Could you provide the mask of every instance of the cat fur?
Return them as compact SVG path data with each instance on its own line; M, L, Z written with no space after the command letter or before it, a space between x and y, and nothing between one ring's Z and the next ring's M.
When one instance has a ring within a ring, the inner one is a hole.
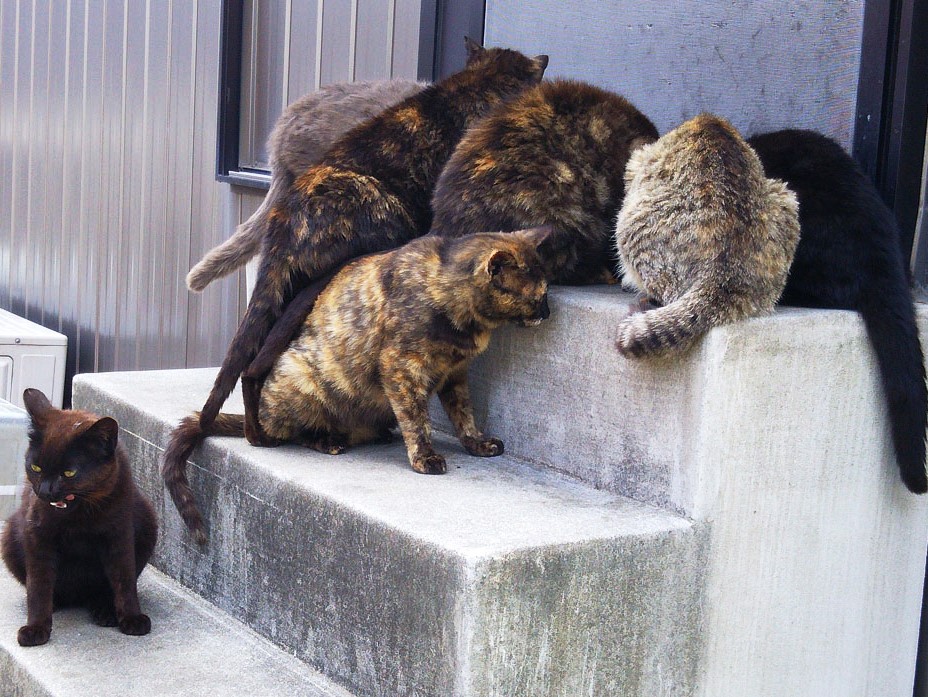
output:
M305 95L287 107L277 121L268 141L271 176L270 188L261 205L235 232L229 239L209 251L188 273L186 281L189 289L199 293L212 281L225 276L241 267L257 254L267 230L268 217L272 209L283 201L297 176L319 162L334 142L356 125L375 116L389 107L422 90L427 84L409 80L396 79L332 84Z
M534 325L549 316L546 281L538 251L551 230L541 229L510 233L483 233L453 239L425 236L397 249L350 261L321 291L298 336L277 360L260 393L258 416L263 431L277 443L297 442L324 453L337 454L358 443L383 440L397 423L405 442L410 464L419 473L444 474L447 462L432 446L428 407L429 396L437 392L463 447L474 456L502 455L503 442L485 436L475 425L467 384L467 369L470 361L487 347L493 329L506 321ZM196 415L185 418L172 434L162 470L166 485L184 521L199 542L206 541L205 526L186 476L186 460L205 435L244 435L244 417L222 414L206 429Z
M617 347L627 358L683 351L711 327L770 312L782 292L799 236L796 199L783 182L767 178L756 154L726 120L704 113L633 153L626 169L626 196L617 220L615 238L625 282L661 307L632 315L619 324Z
M427 88L353 129L330 149L321 162L296 178L284 202L271 211L256 283L244 317L234 337L200 416L202 428L207 429L241 374L255 356L271 328L295 292L353 257L395 247L428 231L431 221L430 196L441 169L467 127L494 105L539 82L547 64L547 56L528 57L510 49L484 49L470 41L468 64L463 70Z
M556 231L543 254L550 282L582 284L615 280L613 234L615 217L624 195L624 170L632 150L657 140L658 132L652 123L625 98L586 83L569 80L552 80L529 89L495 109L466 133L441 173L432 201L433 214L432 235L457 236L479 230L507 231L548 224Z
M801 236L780 303L790 306L855 310L861 314L878 363L889 415L893 445L903 481L914 493L925 493L928 488L925 466L926 455L925 434L928 421L928 393L924 361L898 227L893 215L865 174L839 144L821 134L803 130L786 130L754 136L747 141L758 154L768 176L783 180L798 197Z

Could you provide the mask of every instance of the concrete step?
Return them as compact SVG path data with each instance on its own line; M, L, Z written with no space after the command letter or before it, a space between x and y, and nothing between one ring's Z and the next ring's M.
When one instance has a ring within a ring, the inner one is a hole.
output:
M126 697L140 694L149 697L200 697L204 695L290 697L351 697L348 693L167 577L149 567L141 576L139 592L142 608L152 618L152 632L144 637L125 636L115 629L93 626L85 609L72 609L55 612L51 642L42 647L19 647L15 634L26 618L25 590L0 564L0 693L5 697Z
M165 504L158 469L169 431L178 420L201 405L216 371L209 369L77 376L74 385L74 405L116 417L142 487L153 497L165 523L155 565L358 695L438 697L508 695L662 696L692 694L699 647L701 580L704 576L704 528L678 515L589 487L545 468L535 468L508 458L473 459L451 440L440 439L437 448L449 457L449 474L435 478L414 473L408 466L402 444L362 447L335 458L292 446L273 449L253 448L240 438L211 438L194 454L191 478L212 532L207 548L193 545L170 501ZM227 410L242 409L234 400Z

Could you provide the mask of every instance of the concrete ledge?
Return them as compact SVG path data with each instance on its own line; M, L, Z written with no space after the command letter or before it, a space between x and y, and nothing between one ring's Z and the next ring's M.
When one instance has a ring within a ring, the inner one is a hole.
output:
M193 456L192 479L211 528L210 545L203 551L191 544L170 501L165 507L158 468L167 433L177 420L200 405L212 382L214 370L85 375L74 380L74 404L118 418L141 483L162 510L164 535L155 559L158 567L359 695L609 695L683 695L692 693L699 648L700 578L704 577L703 533L686 519L505 458L482 459L466 456L457 444L443 439L438 448L449 457L449 474L439 477L418 476L408 466L402 444L361 448L334 458L295 447L257 449L240 439L212 438Z
M86 611L79 608L55 612L52 638L46 646L25 648L18 646L15 634L26 618L25 590L0 564L0 692L5 697L125 697L141 695L148 697L200 697L208 694L229 697L294 697L352 697L346 692L153 569L146 570L140 580L140 599L144 611L152 618L152 633L141 638L122 635L116 629L93 626Z

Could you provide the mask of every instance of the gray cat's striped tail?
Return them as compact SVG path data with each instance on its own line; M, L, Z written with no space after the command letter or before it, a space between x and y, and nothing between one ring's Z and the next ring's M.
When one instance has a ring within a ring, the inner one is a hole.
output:
M272 180L271 186L261 205L246 222L239 225L232 237L209 251L189 272L186 278L186 284L191 291L201 292L213 281L228 275L241 267L257 254L267 231L267 219L272 209L287 193L289 186L288 178L275 176Z
M712 299L706 290L697 286L690 290L675 301L665 306L631 315L619 324L618 336L616 347L624 356L637 358L685 350L714 325L711 316Z

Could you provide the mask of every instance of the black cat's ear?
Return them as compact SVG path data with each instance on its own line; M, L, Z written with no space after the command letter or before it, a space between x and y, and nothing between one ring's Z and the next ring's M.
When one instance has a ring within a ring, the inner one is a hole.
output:
M23 396L23 403L35 426L39 426L45 422L48 411L55 409L44 394L38 389L29 388L24 391Z
M500 274L504 268L513 266L517 263L514 256L509 251L497 249L492 252L486 261L485 270L489 276L494 277Z
M534 66L536 79L540 82L542 80L544 73L549 61L549 56L545 54L540 54L531 59Z
M485 53L485 49L480 44L469 37L465 35L464 39L467 52L467 63L468 65Z
M82 443L95 449L102 459L109 459L115 452L118 441L118 425L116 421L109 417L103 417L98 420L81 434L81 439Z

